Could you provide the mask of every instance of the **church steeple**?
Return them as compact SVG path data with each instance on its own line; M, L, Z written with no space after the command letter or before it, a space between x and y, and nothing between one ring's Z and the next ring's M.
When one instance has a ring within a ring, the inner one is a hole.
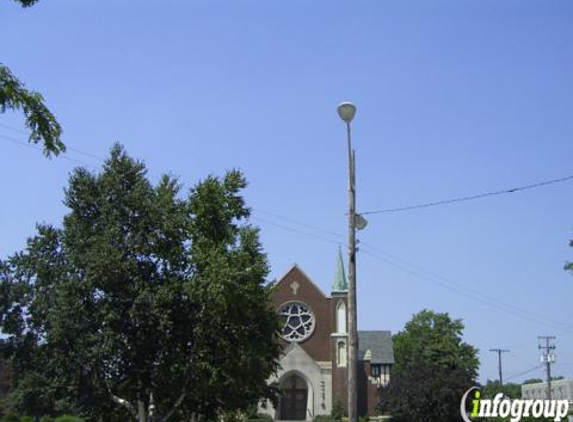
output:
M336 261L335 273L334 282L332 288L332 292L344 292L348 291L348 286L346 278L344 265L342 253L340 246L339 245Z

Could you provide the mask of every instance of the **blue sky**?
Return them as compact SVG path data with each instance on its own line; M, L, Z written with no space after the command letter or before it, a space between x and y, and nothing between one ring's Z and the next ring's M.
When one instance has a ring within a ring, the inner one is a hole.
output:
M562 0L313 1L96 1L43 1L27 10L8 0L0 3L1 60L31 88L42 92L64 127L69 158L44 159L40 152L17 143L27 136L0 125L0 258L24 247L37 222L58 224L66 211L62 204L63 190L76 159L97 169L101 162L72 148L103 158L114 141L121 141L132 156L145 160L155 181L162 172L174 173L189 187L208 174L222 174L226 169L241 168L251 183L245 193L272 264L272 277L280 277L295 261L326 292L333 281L337 244L344 244L346 225L346 158L344 126L336 115L336 105L345 99L359 105L353 127L357 158L358 208L362 211L408 205L514 187L573 174L573 48L573 2ZM512 348L512 353L504 357L506 378L538 366L537 335L556 334L557 375L573 376L573 277L561 269L573 253L567 242L573 235L573 182L488 199L401 213L370 215L368 228L358 236L363 243L358 260L359 328L400 330L411 315L425 308L447 312L466 323L466 340L480 349L481 379L497 377L497 358L488 348ZM0 124L22 130L21 115L10 113L0 115ZM515 380L544 376L538 368Z

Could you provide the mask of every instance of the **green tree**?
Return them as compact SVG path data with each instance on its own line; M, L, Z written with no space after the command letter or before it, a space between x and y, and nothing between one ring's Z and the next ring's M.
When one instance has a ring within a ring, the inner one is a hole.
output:
M136 421L188 420L193 417L211 419L224 412L244 410L262 398L273 398L274 390L265 381L276 369L280 349L276 337L279 321L269 305L269 290L265 285L269 267L258 238L258 230L248 224L249 211L239 193L247 185L240 171L230 171L223 178L209 177L194 187L187 198L181 198L181 188L177 180L164 176L155 187L147 180L145 165L128 157L120 146L115 146L101 173L95 174L79 168L71 175L64 202L69 209L61 228L44 225L38 227L38 235L28 241L28 248L0 265L0 328L9 335L8 342L17 380L9 400L15 410L37 416L67 413L80 415L91 421Z
M482 397L493 399L497 394L502 393L506 396L512 399L521 399L521 385L513 383L504 383L501 387L498 380L488 380L484 386L482 386Z
M393 375L388 386L384 387L381 392L381 400L378 406L379 413L390 414L394 422L460 422L460 399L473 382L468 376L467 372L461 369L451 369L436 365L420 363L407 366L397 375Z
M29 7L33 5L39 1L40 0L13 0L15 1L24 7Z
M30 129L29 141L34 143L43 142L43 146L44 154L48 156L52 155L57 155L61 152L65 151L65 146L61 139L62 129L60 125L52 113L45 104L44 98L40 93L28 90L18 78L14 76L8 67L0 63L0 114L8 110L22 111L24 113L26 126ZM24 7L30 7L39 0L14 0Z
M391 414L396 422L459 421L459 402L465 391L475 384L479 362L476 348L462 341L464 325L460 320L452 320L447 313L436 313L428 310L424 310L414 316L406 325L404 330L393 336L396 363L392 371L390 383L380 391L381 400L379 406L381 412Z
M540 383L544 381L540 378L531 378L533 379L528 379L524 381L523 380L523 384L531 384Z
M411 365L423 363L451 369L460 369L466 372L470 379L475 379L479 366L476 348L462 341L464 325L460 319L452 320L448 313L438 313L428 310L424 310L414 316L406 325L404 330L396 334L393 338L396 361L393 371L393 375L397 375L403 370Z
M65 415L57 418L56 418L55 422L84 422L84 420L80 418L73 416Z
M20 417L15 414L9 413L11 414L6 415L1 419L0 420L2 422L20 422Z

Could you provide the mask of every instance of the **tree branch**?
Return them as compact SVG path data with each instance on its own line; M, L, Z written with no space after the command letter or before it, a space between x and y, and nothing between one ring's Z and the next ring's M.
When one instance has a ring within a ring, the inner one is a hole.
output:
M186 391L184 389L183 391L171 410L159 421L162 422L166 422L174 413L177 409L182 403L186 395Z
M110 390L109 392L113 401L118 404L124 407L137 419L137 414L133 406L126 400L114 395Z
M45 104L44 99L39 93L27 90L21 82L10 71L6 66L0 64L0 113L4 113L7 109L16 110L23 110L26 120L26 125L31 131L29 137L29 141L33 143L37 143L42 140L44 147L43 149L46 156L55 155L65 151L65 146L61 139L62 129L55 117ZM23 0L23 1L33 5L33 1L29 1Z

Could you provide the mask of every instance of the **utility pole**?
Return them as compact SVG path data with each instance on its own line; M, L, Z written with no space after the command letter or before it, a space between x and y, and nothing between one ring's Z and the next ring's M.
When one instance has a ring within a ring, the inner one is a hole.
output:
M538 336L539 340L545 340L545 345L541 344L537 347L541 350L543 350L543 353L541 357L541 362L546 364L547 386L547 396L548 400L552 400L551 375L551 366L555 361L555 356L552 350L555 350L556 346L550 343L553 340L557 338L554 336Z
M503 386L503 379L502 360L502 354L510 352L510 350L506 349L490 349L490 352L494 352L498 354L498 359L499 377L500 387Z
M348 255L349 259L348 268L348 323L349 327L348 346L348 376L347 380L348 398L347 406L348 422L358 422L357 391L358 345L357 320L356 277L356 237L357 223L356 202L355 169L355 153L352 147L351 136L351 122L354 117L356 110L356 106L351 103L346 102L339 104L337 111L340 117L346 124L347 134L348 170Z
M357 309L356 286L356 199L355 176L355 151L351 148L350 135L350 123L347 123L348 139L348 151L350 163L349 174L349 270L348 314L349 324L349 378L348 393L349 397L348 402L348 418L349 422L358 422L357 396L357 371L358 349L357 326Z

